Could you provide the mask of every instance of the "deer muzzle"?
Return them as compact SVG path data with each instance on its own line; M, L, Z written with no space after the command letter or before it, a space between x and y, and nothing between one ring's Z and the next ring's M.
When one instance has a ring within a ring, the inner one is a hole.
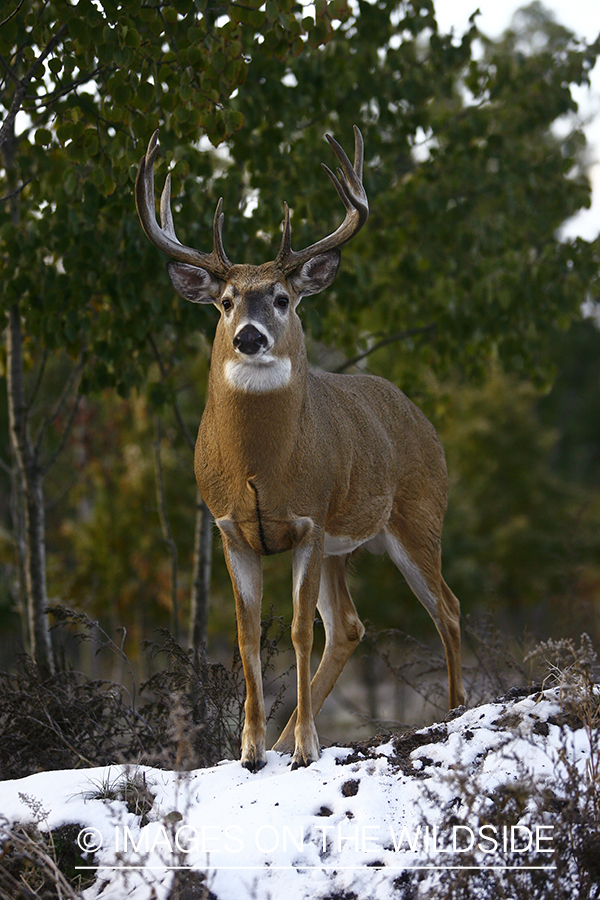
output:
M253 356L268 349L269 342L267 336L252 324L247 324L236 334L233 340L233 345L236 351L245 355Z

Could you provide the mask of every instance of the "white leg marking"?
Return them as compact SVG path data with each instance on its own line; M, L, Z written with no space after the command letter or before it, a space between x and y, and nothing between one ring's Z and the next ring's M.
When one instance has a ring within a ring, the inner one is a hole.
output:
M298 602L300 589L305 578L307 570L313 550L313 546L309 539L315 529L314 522L308 517L299 517L293 520L293 527L292 531L295 545L292 556L293 594L294 605Z
M229 554L234 577L240 593L241 598L245 606L249 607L260 606L260 589L257 590L255 571L242 554L230 549Z
M308 566L313 550L312 546L309 545L296 548L293 552L293 596L294 604L299 603L299 593L305 578Z
M240 538L236 525L229 519L220 519L215 522L227 540L227 552L233 576L244 604L249 607L258 605L260 609L262 587L261 583L260 564L249 549L240 549L239 542Z
M439 621L437 613L437 601L419 568L410 557L404 548L394 535L385 529L384 533L386 549L391 559L403 574L407 582L436 623Z
M324 626L326 643L330 640L334 625L334 617L332 613L332 599L328 581L323 568L321 574L317 606Z

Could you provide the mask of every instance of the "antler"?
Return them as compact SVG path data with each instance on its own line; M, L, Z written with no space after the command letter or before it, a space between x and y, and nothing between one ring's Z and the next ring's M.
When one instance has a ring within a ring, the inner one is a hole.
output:
M156 221L154 201L154 163L158 150L158 129L150 139L145 157L140 161L136 183L136 205L142 226L149 240L159 249L179 261L204 268L218 278L226 278L232 265L223 248L222 229L224 215L222 211L222 198L218 201L213 223L213 249L210 255L184 245L176 237L170 203L171 175L167 176L160 203L161 226ZM345 219L335 232L299 252L291 249L291 231L289 207L284 203L285 216L281 246L275 262L285 275L319 254L340 246L351 239L367 221L369 213L368 199L362 182L364 153L363 139L359 128L354 125L355 147L354 164L352 165L340 144L327 133L326 137L336 155L341 167L337 168L338 178L325 164L321 164L330 177L346 210Z
M285 216L281 246L275 263L287 274L317 255L331 249L338 247L352 238L367 221L369 214L368 199L362 182L364 154L364 147L362 135L358 127L354 125L355 150L353 167L340 144L327 133L326 138L336 154L341 166L337 171L339 178L322 162L322 166L330 177L346 210L345 219L335 232L300 251L292 251L291 246L291 230L288 204L284 202Z
M176 236L170 203L171 185L171 177L168 173L161 197L160 210L161 226L156 222L154 192L154 163L158 150L158 129L150 139L145 157L140 162L135 187L136 205L142 226L148 238L155 246L175 259L205 269L218 278L225 278L232 264L225 253L222 240L222 228L224 216L222 212L222 198L218 201L213 223L213 249L210 255L183 245Z

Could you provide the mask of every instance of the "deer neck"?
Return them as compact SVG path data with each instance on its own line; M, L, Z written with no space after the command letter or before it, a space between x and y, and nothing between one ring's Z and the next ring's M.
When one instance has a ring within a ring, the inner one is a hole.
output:
M233 381L227 374L237 360L231 352L222 353L216 336L210 373L207 413L212 419L221 465L244 484L250 479L267 480L284 476L300 436L303 410L305 406L307 385L307 360L303 341L280 349L277 354L279 375L274 381L274 386L269 388L268 373L264 373L266 389L256 389L260 381L249 378L247 387L243 380ZM286 374L289 359L289 378Z

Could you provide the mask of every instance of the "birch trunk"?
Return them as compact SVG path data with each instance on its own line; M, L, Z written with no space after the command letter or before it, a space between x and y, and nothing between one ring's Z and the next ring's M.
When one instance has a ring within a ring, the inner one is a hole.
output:
M31 440L28 424L29 413L25 399L21 319L19 308L15 303L9 310L7 332L7 383L10 441L13 458L18 469L18 484L21 490L17 501L21 506L24 522L25 550L25 584L29 633L30 652L43 678L53 674L54 666L47 609L45 534L45 511L43 489L44 474L40 462L39 455Z
M20 568L24 570L25 591L27 604L28 638L30 653L43 677L48 677L54 670L47 605L45 535L45 511L43 491L44 473L40 463L39 452L31 440L29 428L29 411L25 397L22 325L19 306L17 302L9 308L6 332L7 364L7 384L10 442L16 473L14 482L17 493L15 500L16 515L15 526L19 548ZM15 174L14 163L17 145L13 121L8 129L6 121L3 127L2 155L9 185L14 186ZM17 225L20 220L19 192L11 197L11 220ZM23 584L19 592L23 595Z

